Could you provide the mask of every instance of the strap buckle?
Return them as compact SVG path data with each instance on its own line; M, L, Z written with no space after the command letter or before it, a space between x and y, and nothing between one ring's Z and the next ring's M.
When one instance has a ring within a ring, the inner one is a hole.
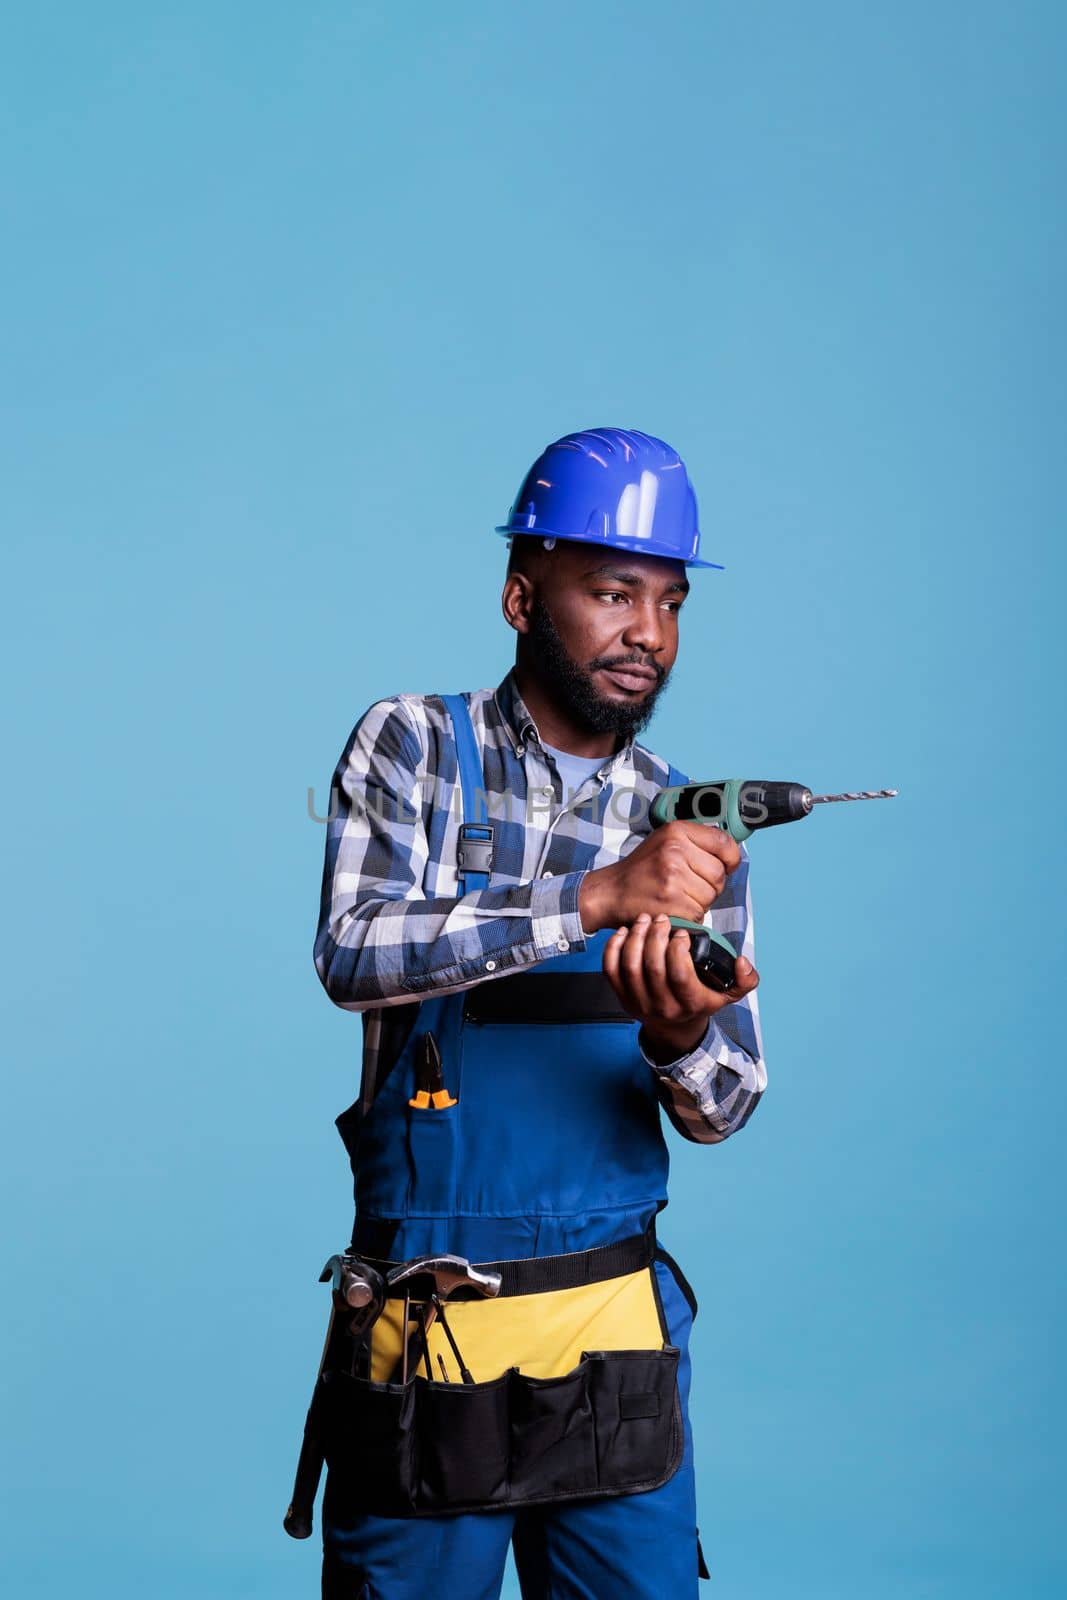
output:
M459 841L457 851L457 864L460 872L491 874L493 866L494 825L487 823L483 824L463 823L459 829Z

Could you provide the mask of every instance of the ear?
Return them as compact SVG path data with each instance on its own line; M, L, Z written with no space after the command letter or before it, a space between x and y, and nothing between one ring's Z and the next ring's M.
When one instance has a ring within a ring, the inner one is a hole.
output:
M527 634L530 628L530 619L535 597L534 586L530 578L521 572L513 572L507 575L502 594L502 610L506 621L518 634Z

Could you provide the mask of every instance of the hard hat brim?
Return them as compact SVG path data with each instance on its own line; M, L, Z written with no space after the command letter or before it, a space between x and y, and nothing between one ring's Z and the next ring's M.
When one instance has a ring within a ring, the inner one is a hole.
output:
M650 555L662 559L681 561L685 567L725 570L723 564L696 558L683 558L675 551L667 551L656 548L654 542L622 539L612 539L610 543L604 540L592 540L573 534L540 527L534 529L513 527L505 524L496 526L494 531L505 537L527 537L537 539L557 539L569 542L582 543L601 550L618 550L641 555Z

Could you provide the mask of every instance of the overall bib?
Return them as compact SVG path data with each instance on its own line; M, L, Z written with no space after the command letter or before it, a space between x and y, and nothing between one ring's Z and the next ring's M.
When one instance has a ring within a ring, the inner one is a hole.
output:
M424 1000L409 1040L365 1113L358 1104L338 1120L357 1180L353 1251L395 1261L447 1251L479 1263L512 1264L535 1280L538 1292L448 1306L449 1339L424 1337L425 1374L399 1385L397 1362L407 1333L396 1301L375 1326L369 1372L337 1383L350 1420L326 1455L323 1594L331 1600L414 1600L436 1586L460 1600L496 1600L511 1539L525 1596L566 1600L681 1600L695 1595L699 1560L688 1401L688 1337L696 1307L682 1274L654 1241L654 1217L665 1204L668 1161L653 1077L636 1044L638 1024L620 1011L600 970L607 930L576 951L455 995ZM492 827L474 817L475 796L484 793L482 762L464 697L445 697L455 733L465 821L460 831L460 894L489 886ZM422 1094L429 1059L439 1059L444 1093ZM376 1428L394 1455L374 1458ZM475 1382L460 1383L456 1345ZM394 1458L397 1437L408 1452L398 1470Z

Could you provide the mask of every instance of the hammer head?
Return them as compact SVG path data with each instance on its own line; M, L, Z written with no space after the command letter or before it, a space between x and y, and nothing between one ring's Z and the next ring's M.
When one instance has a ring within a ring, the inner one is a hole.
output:
M334 1255L326 1264L320 1277L321 1282L330 1281L336 1305L354 1313L348 1322L348 1331L354 1336L360 1335L375 1322L384 1307L386 1295L386 1284L381 1274L357 1257L348 1255Z
M386 1280L388 1293L395 1293L401 1290L415 1300L429 1300L436 1295L441 1301L496 1297L501 1287L500 1273L476 1269L464 1258L449 1254L419 1257L393 1268Z

